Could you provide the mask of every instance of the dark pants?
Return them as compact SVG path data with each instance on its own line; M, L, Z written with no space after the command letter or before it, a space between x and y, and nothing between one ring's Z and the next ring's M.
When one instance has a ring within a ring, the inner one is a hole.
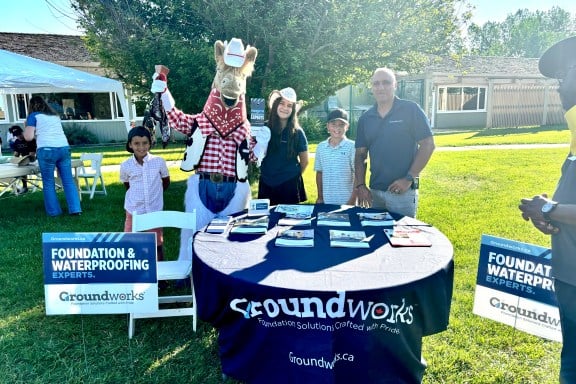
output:
M258 192L258 198L263 199L270 199L270 205L287 204L298 204L307 200L307 197L302 176L298 174L298 176L283 183L275 186L266 185L260 178Z
M576 384L576 286L557 280L555 280L555 291L559 308L563 342L561 356L560 379L560 384Z

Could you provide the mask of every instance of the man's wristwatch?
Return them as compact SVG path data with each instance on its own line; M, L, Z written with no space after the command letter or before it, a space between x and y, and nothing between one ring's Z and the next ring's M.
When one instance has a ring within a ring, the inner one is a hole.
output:
M414 176L409 173L403 178L411 182L412 184L414 181Z
M541 212L545 220L550 221L551 221L550 214L558 205L558 202L553 201L549 201L544 204L541 209Z

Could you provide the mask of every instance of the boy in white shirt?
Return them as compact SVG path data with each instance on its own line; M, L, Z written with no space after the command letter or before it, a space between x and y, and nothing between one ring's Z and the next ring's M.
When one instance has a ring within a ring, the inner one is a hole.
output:
M355 205L356 201L356 193L353 185L354 179L354 168L355 142L347 138L346 133L349 127L348 114L345 110L339 108L331 111L328 116L327 123L327 130L330 135L328 139L318 144L315 157L314 169L316 172L316 181L318 196L316 203L320 204Z
M130 130L126 147L127 151L134 154L129 158L120 164L120 179L126 187L126 193L124 206L126 213L124 232L132 232L132 217L133 213L141 214L163 210L163 193L168 187L170 183L170 177L166 162L163 158L149 153L152 141L150 133L147 129L139 125ZM157 241L157 261L163 261L163 231L161 227L152 231L156 233Z

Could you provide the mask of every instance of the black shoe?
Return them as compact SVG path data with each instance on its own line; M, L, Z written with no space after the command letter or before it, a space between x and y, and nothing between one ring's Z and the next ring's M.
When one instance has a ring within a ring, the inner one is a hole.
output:
M82 212L73 212L75 213L70 213L71 216L81 216Z

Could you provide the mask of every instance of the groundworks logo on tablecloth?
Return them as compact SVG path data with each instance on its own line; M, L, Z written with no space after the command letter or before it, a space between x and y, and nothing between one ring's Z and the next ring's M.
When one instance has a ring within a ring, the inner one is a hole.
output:
M337 296L324 301L318 297L299 297L275 299L270 298L262 301L254 301L243 298L233 299L230 303L230 308L242 314L245 319L260 317L264 314L273 319L281 315L298 318L329 318L338 319L347 318L359 320L382 320L392 324L402 323L407 324L412 324L414 320L413 310L415 306L407 304L405 298L400 299L399 302L377 302L361 300L346 299L346 292L338 291Z

